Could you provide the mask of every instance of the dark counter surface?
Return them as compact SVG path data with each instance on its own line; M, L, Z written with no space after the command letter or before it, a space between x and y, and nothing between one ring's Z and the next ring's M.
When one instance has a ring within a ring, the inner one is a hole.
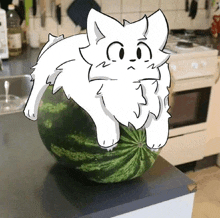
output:
M1 116L0 123L0 208L0 217L21 218L41 218L52 217L61 218L86 217L105 218L114 216L141 208L190 193L190 184L193 188L192 192L196 192L194 182L185 175L162 158L158 158L153 168L140 177L130 181L116 184L99 184L89 181L79 174L56 163L55 159L51 155L46 149L41 140L37 128L37 123L29 120L21 113L15 114Z
M8 59L4 59L3 62L3 72L0 72L0 77L3 76L10 76L28 74L30 74L34 71L30 68L36 64L37 58L40 51L40 48L35 49L28 47L30 46L25 46L27 47L23 48L22 53L21 55L14 57L9 57Z

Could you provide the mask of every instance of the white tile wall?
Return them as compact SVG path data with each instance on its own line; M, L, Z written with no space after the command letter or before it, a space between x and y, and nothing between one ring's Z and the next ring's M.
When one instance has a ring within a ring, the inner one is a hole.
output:
M130 22L132 22L136 21L140 19L140 13L139 12L136 12L132 13L122 13L122 22L124 19Z
M162 10L177 10L178 0L160 0L160 6ZM183 1L185 0L181 0Z
M144 11L154 11L158 10L159 6L159 4L160 0L142 0L141 3L141 9L142 13Z
M109 14L110 13L121 13L121 0L111 0L111 4L109 4L109 0L102 0L102 12L105 13Z
M210 27L211 19L213 18L206 19L205 0L198 0L198 12L196 17L193 21L188 16L189 12L185 12L185 0L110 0L95 0L101 6L102 12L107 14L113 17L121 22L125 19L131 22L136 20L142 18L145 13L148 16L160 8L164 13L167 18L169 25L170 29L179 28L196 29L206 29ZM39 31L41 42L45 43L48 37L48 33L59 35L64 34L65 37L76 34L80 32L80 28L75 26L74 24L67 15L66 11L69 6L74 0L61 0L62 12L62 24L59 26L54 15L55 14L51 14L51 0L47 0L46 26L43 29L40 25L40 8L37 9L37 14L34 19L30 10L30 20L29 31L35 29Z
M128 13L135 12L140 12L141 0L122 0L122 12L130 12Z

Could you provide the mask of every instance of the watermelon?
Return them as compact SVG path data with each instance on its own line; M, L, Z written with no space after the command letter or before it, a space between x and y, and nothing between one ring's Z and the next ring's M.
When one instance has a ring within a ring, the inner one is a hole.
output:
M154 152L148 149L146 145L146 135L144 129L136 130L131 127L120 126L120 139L117 146L112 151L108 151L100 147L97 142L96 129L95 125L88 113L79 106L72 100L67 99L62 89L59 90L56 94L52 94L52 86L49 86L43 96L38 111L38 128L42 141L51 154L62 164L75 170L79 171L91 180L100 183L115 183L133 179L142 175L153 166L160 152Z

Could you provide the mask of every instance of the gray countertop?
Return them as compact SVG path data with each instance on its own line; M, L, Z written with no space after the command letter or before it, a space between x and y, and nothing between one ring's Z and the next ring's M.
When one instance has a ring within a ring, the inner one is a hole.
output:
M0 72L0 76L11 76L18 75L31 74L33 70L30 68L37 63L36 62L40 49L33 49L28 46L24 48L23 49L22 54L18 56L14 57L10 57L9 59L4 59L3 62L3 72Z
M147 172L141 177L134 180L116 184L98 184L87 180L82 176L58 164L46 149L40 138L37 127L37 122L29 121L21 112L19 113L5 115L0 117L0 217L14 217L18 218L41 217L54 217L69 218L85 216L92 217L110 217L114 216L174 198L190 193L188 187L194 183L188 177L166 161L163 158L159 157L152 169ZM28 47L23 52L21 56L4 61L4 71L2 76L25 74L29 74L33 71L29 68L35 64L37 57L39 53L39 49L32 49Z
M65 218L82 217L106 218L111 217L161 202L188 194L197 190L188 188L192 185L196 189L193 181L161 157L158 158L154 166L142 176L133 180L125 182L113 184L99 184L85 179L82 175L59 164L57 164L55 160L46 149L41 140L37 128L37 122L30 121L21 113L2 116L0 120L0 213L0 217L32 218L47 218L51 217L58 218Z

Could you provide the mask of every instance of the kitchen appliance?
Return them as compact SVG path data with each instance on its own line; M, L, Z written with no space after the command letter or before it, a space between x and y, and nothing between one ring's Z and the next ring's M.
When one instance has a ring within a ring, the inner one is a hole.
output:
M217 71L217 59L218 51L216 50L199 45L186 40L181 39L174 36L170 36L167 43L165 51L171 54L169 61L169 66L172 79L171 95L170 102L171 106L170 111L171 117L169 121L170 128L169 137L167 144L162 151L162 156L169 160L172 164L176 165L202 159L204 156L204 152L206 140L207 121L211 96L211 91L215 81L215 75ZM170 159L170 154L174 157Z
M4 11L1 7L0 10L0 58L5 59L7 59L9 56L8 48L7 31L6 14L5 9Z

